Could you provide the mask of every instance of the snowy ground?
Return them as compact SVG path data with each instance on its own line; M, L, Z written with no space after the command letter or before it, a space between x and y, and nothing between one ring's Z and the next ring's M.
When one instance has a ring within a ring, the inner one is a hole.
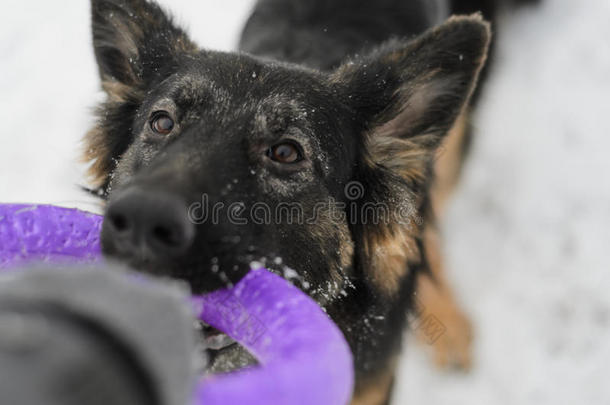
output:
M506 16L500 30L499 60L477 120L478 135L468 167L445 224L448 260L458 293L477 326L476 367L469 376L435 372L421 351L411 345L403 362L395 404L459 404L610 404L610 252L610 161L607 157L610 146L610 0L547 0L543 7ZM83 169L76 161L79 140L91 122L90 108L101 96L89 40L88 1L41 1L4 0L0 42L0 201L38 201L96 210L96 203L78 190ZM203 46L219 49L233 49L240 27L252 4L251 0L212 1L165 0Z

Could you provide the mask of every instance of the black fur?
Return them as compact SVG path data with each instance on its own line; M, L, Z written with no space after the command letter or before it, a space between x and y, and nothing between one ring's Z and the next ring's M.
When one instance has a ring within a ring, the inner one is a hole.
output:
M322 0L303 1L293 0L264 0L259 1L242 34L240 48L251 53L305 65L323 70L327 70L338 67L346 56L354 56L372 49L392 37L410 38L420 34L435 23L426 4L427 0L398 1L394 0L363 1L341 0L328 1Z

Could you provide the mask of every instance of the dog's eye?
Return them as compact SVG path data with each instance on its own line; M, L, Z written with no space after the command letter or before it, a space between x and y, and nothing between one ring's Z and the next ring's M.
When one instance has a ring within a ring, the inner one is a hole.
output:
M174 127L174 122L167 112L157 112L153 114L150 123L151 129L156 133L162 135L167 135L171 133Z
M301 150L299 146L292 142L283 142L273 146L267 150L267 156L272 160L281 163L289 164L292 163L296 163L302 160L303 156Z

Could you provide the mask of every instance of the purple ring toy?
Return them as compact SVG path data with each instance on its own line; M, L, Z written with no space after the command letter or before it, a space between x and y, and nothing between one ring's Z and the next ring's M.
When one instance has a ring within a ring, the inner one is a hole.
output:
M222 290L202 296L194 296L191 301L200 319L221 330L244 346L258 359L260 366L222 375L207 377L199 383L194 394L194 405L311 405L346 405L351 397L354 379L351 353L343 335L313 300L283 279L262 268L254 269L230 290ZM91 263L101 260L99 238L102 216L71 209L42 205L0 204L0 269L19 266L31 261L83 263Z

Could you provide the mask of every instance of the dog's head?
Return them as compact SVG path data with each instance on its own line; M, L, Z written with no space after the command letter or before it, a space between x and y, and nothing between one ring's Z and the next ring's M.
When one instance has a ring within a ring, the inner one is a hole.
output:
M96 185L108 198L102 238L104 252L145 270L188 280L196 292L208 291L238 281L248 271L251 261L267 259L266 266L296 277L320 302L337 296L354 278L390 295L395 292L411 260L418 261L419 221L435 150L466 104L485 58L490 28L478 17L455 18L412 41L391 41L368 55L349 60L333 72L321 72L244 54L212 52L199 49L156 4L143 0L92 0L94 50L107 100L100 106L98 123L86 137L86 153Z

